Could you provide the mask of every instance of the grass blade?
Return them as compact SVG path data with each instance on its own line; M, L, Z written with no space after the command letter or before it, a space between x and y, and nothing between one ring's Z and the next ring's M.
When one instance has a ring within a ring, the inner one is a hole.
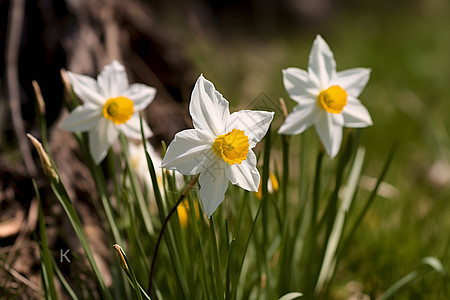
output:
M279 300L291 300L296 299L303 296L303 294L298 292L291 292L293 293L289 293L285 295L278 299Z
M39 218L39 228L40 242L39 248L41 259L41 270L43 287L45 292L46 299L58 299L54 282L53 264L52 263L53 258L50 251L48 245L45 220L43 212L41 200L39 191L36 184L34 178L32 181L39 204L39 210L38 214Z
M360 147L357 152L350 174L344 197L341 205L337 213L333 227L329 237L323 261L315 289L315 295L319 294L323 287L326 281L330 279L335 269L337 258L337 251L338 245L341 240L342 235L347 215L349 210L357 188L365 156L365 148Z

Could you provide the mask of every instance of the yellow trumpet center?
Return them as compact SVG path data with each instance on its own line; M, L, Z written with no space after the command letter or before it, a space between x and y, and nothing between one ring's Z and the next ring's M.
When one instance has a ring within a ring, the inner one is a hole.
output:
M249 150L249 139L242 130L237 129L233 129L233 130L225 134L218 136L213 143L213 150L216 155L221 158L230 165L236 164L236 163L240 164L243 160L247 159L247 155Z
M347 103L347 94L345 90L339 86L335 85L337 86L332 86L327 89L322 91L317 98L317 100L319 107L331 113L340 113L343 109Z
M130 119L134 112L134 106L133 101L125 97L120 96L115 98L111 98L107 100L103 107L103 116L116 124L121 124L125 123Z

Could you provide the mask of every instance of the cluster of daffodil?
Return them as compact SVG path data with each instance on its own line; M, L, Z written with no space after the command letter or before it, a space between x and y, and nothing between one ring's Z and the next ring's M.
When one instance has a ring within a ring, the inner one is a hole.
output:
M140 114L154 99L157 90L143 84L129 84L124 67L116 61L106 66L96 79L68 72L68 78L75 94L81 102L61 124L61 128L75 133L97 186L114 243L123 244L136 262L132 268L121 247L115 244L121 264L139 299L153 297L162 298L207 299L216 298L237 299L271 299L287 294L283 299L294 299L303 292L310 296L323 294L333 276L338 256L342 255L343 226L340 221L346 214L355 193L355 187L364 155L362 150L357 152L351 137L340 156L334 190L328 188L330 200L326 202L320 200L324 189L320 183L323 149L332 160L340 151L344 136L343 127L358 128L372 125L371 116L358 98L368 81L371 69L358 68L337 72L333 53L319 34L314 41L309 57L308 70L290 68L283 70L283 81L290 98L297 104L277 131L283 137L300 134L313 124L321 141L312 191L312 203L297 197L308 197L309 188L297 195L286 196L289 184L288 160L284 164L285 171L281 184L273 171L268 168L270 157L270 143L266 142L263 155L264 163L262 179L258 167L258 155L253 149L269 132L275 112L246 110L230 113L229 103L203 75L199 76L192 91L189 107L193 128L178 132L162 156L146 141L153 133ZM227 219L220 216L213 220L213 215L225 198L230 181L262 201L252 202L248 193L232 188L227 197ZM106 158L115 184L114 197L108 196L109 190L99 164ZM357 177L347 182L348 200L338 209L338 195L345 172ZM157 251L166 227L168 231L166 238L167 248L159 259L169 264L157 263L156 280L152 280ZM271 200L274 210L270 212L267 192L279 193L280 185L285 199L284 210L280 211L273 195ZM168 220L176 211L183 230L179 230ZM260 211L262 211L263 232L259 232L255 226ZM121 142L123 157L111 148L119 138ZM202 237L205 230L211 230L210 243L204 244ZM185 176L194 176L181 194ZM61 199L66 211L71 217L70 203ZM63 188L55 183L55 193L64 195ZM111 297L108 291L101 289L100 294L105 298ZM350 172L344 168L355 157ZM198 179L199 188L188 197ZM125 236L134 236L133 242L126 241ZM198 208L199 200L206 218ZM87 254L90 246L82 243ZM283 147L283 152L287 157L289 149ZM138 282L147 282L146 290ZM254 247L250 247L253 234L255 241ZM250 215L250 221L245 221L244 215ZM149 270L149 257L154 257ZM83 240L82 229L78 236ZM122 171L122 179L116 175ZM80 226L74 220L73 227ZM304 271L296 270L294 264ZM251 280L251 285L242 281Z
M204 209L209 218L222 201L229 182L246 190L257 192L260 181L260 175L256 167L257 163L256 155L252 150L265 135L274 116L274 112L244 110L230 114L228 101L217 91L212 83L200 75L194 87L189 108L194 128L179 132L169 146L161 164L162 168L173 170L185 175L199 174L200 196ZM294 67L283 70L284 84L291 98L298 103L277 132L288 135L300 134L313 124L327 153L333 158L338 154L341 145L343 133L342 127L364 127L372 125L372 120L367 110L357 98L369 79L370 69L358 68L336 72L336 64L332 52L321 36L316 36L309 59L308 72ZM89 77L68 72L74 91L84 103L72 111L61 127L70 131L89 131L89 148L95 162L100 163L106 155L108 149L117 139L120 131L132 139L141 139L139 112L147 107L152 101L155 95L155 89L141 84L129 85L124 67L115 61L101 71L96 81ZM140 176L145 177L146 169L142 162L135 163ZM146 139L153 134L144 121L143 129ZM149 143L147 147L155 160L160 160Z

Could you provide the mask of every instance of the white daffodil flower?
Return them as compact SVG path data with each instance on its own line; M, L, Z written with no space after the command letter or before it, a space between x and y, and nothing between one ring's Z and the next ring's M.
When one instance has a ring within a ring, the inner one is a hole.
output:
M200 75L191 94L190 111L193 122L194 129L187 129L176 134L174 139L169 146L161 166L168 169L176 170L185 175L192 175L200 173L199 179L200 189L200 197L206 214L210 217L223 200L229 182L249 191L257 191L260 180L260 175L256 167L257 161L256 156L251 149L264 137L274 116L273 112L243 110L230 114L228 101L217 91L212 83Z
M315 39L309 56L308 71L296 68L290 68L283 70L283 79L285 88L292 99L298 103L280 128L278 133L289 135L300 134L310 126L314 125L326 151L331 158L335 157L339 151L342 141L343 132L342 127L360 128L369 126L373 124L370 114L357 98L368 82L371 70L367 68L357 68L336 72L336 64L332 52L327 44L319 34Z
M142 143L136 144L130 141L129 140L128 147L131 164L131 168L147 187L149 191L153 191L153 184L151 178L150 173L148 169L146 156L144 147ZM160 166L162 161L161 155L156 151L150 143L146 142L146 147L149 154L152 160L154 166ZM161 191L164 189L163 180L163 173L161 168L155 168L156 176L159 188ZM183 175L175 171L175 178L176 186L179 190L183 187L184 181ZM151 200L154 197L153 192L149 193ZM162 197L164 198L164 193L162 193Z
M149 170L148 169L146 156L144 147L142 143L136 144L130 141L128 142L128 148L130 159L132 169L136 174L145 184L149 188L153 191L153 186ZM156 152L156 151L150 143L146 142L146 147L154 165L159 166L162 161L160 154ZM163 178L161 169L157 168L156 171L156 175L159 187L163 190Z
M114 61L106 66L98 76L96 80L88 76L76 74L68 72L68 76L75 93L83 102L83 104L74 109L67 118L60 126L68 131L77 132L89 131L89 146L90 152L96 164L100 163L106 155L108 149L117 139L120 131L130 138L141 139L139 112L144 109L153 101L156 91L153 87L137 83L129 85L125 69L118 61ZM149 137L153 134L148 126L144 121L143 125L145 137Z

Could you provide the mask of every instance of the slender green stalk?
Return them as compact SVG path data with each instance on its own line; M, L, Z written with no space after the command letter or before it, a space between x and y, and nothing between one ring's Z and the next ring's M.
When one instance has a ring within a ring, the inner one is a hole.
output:
M220 264L219 250L218 249L215 229L213 217L212 215L210 218L210 226L211 240L213 252L214 276L215 274L215 285L216 299L223 299L224 292L223 291L223 287L222 272Z
M81 223L75 210L62 183L56 183L51 181L51 187L54 193L61 204L67 215L77 236L84 251L93 271L102 296L105 299L112 299L111 295L108 290L104 282L100 272L94 258L87 239L82 228Z
M318 207L320 199L320 185L321 171L324 154L324 151L322 147L321 147L317 155L314 181L313 192L313 201L312 205L313 209L312 208L311 227L313 232L317 231L315 230L316 226L318 210Z
M283 211L283 215L286 216L287 212L287 193L289 182L289 137L284 135L280 138L282 138L282 152L283 168L282 172L283 176L282 187L282 195Z
M193 178L189 184L185 189L177 202L171 210L165 219L160 232L155 248L152 260L149 281L148 293L150 296L151 292L152 282L154 271L155 264L158 251L161 241L168 223L173 214L175 213L179 204L181 203L192 188L197 182L200 174L198 174Z
M122 153L124 154L126 166L128 173L131 185L131 189L133 193L134 197L137 201L143 222L144 222L144 226L149 236L151 236L154 232L153 226L151 222L148 205L145 201L140 189L138 187L137 180L135 175L131 167L130 157L129 156L127 142L126 137L121 133L119 137L121 143L122 149Z
M81 135L77 133L74 134L78 141L79 145L89 169L93 178L98 191L99 195L113 238L114 241L118 243L123 243L122 239L120 235L119 230L117 226L116 219L114 215L108 195L104 174L98 165L95 164L90 154L88 147L87 139L86 135Z
M133 206L131 204L128 195L124 189L123 196L124 202L129 220L127 228L129 239L130 249L136 249L135 254L135 261L137 261L137 270L142 277L141 280L147 281L149 262L147 261L148 257L147 253L144 248L142 244L142 236L139 235L137 226L136 225L136 213Z
M232 299L236 299L236 295L238 284L242 271L242 267L244 266L244 262L246 257L246 255L255 227L255 225L258 219L262 206L262 202L260 202L260 204L253 220L249 235L248 236L246 244L243 252L241 261L239 267L234 286L231 293Z
M59 269L58 265L57 264L53 258L52 259L53 267L57 276L59 279L61 283L68 293L72 300L78 300L78 297L72 288L64 277L64 276Z
M39 210L38 214L39 220L39 228L40 242L39 249L41 257L41 270L43 286L45 293L46 299L58 299L57 295L56 290L53 279L54 279L53 265L52 262L52 256L49 249L46 231L46 227L41 200L39 191L36 184L34 178L32 181L33 185L39 204Z
M227 266L226 280L226 284L225 299L228 300L232 298L230 298L231 286L231 258L235 247L236 241L233 237L228 247Z
M250 232L248 236L239 268L233 288L231 294L231 299L236 299L237 290L240 277L242 273L242 270L246 256L247 251L252 237L258 217L267 197L267 182L269 175L270 146L270 126L267 133L265 138L264 151L264 160L262 182L262 198L259 205L257 212L253 220L251 227ZM265 255L264 257L264 263L266 262ZM267 232L264 230L264 234Z
M353 135L349 133L344 149L341 150L341 154L338 161L338 165L336 171L335 187L329 201L326 211L321 219L319 227L326 222L327 224L326 236L328 237L332 229L336 215L337 211L338 194L341 188L344 177L344 172L354 152L354 147L355 145ZM326 242L329 240L327 238Z
M269 177L270 155L271 131L271 127L270 125L265 137L264 152L263 158L264 158L261 187L262 185L262 197L261 202L263 206L262 209L263 234L263 247L265 248L268 242L268 226L269 222L268 209L268 183Z
M142 140L145 153L148 167L151 178L154 193L156 202L158 207L158 211L160 218L161 222L163 222L165 213L165 207L159 187L158 181L153 162L147 150L146 138L145 137L143 129L143 122L142 113L140 113L140 117L141 135Z
M353 236L359 227L367 212L369 208L373 202L378 192L378 190L385 177L390 166L392 162L396 149L396 145L393 145L391 148L380 175L375 186L368 199L365 206L352 227L340 252L345 251Z
M359 148L352 167L346 189L341 205L337 214L330 234L328 238L325 252L315 289L315 294L318 295L322 290L327 281L331 278L334 273L338 257L337 257L336 253L338 246L341 241L342 235L349 210L357 188L364 160L365 152L365 148Z

